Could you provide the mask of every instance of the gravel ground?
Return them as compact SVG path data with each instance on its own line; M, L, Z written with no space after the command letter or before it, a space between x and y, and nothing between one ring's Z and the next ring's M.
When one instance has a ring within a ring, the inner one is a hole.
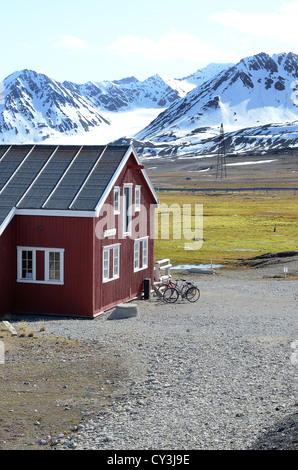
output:
M137 317L119 320L109 320L110 311L94 320L57 319L50 321L47 328L56 334L87 340L95 340L117 346L131 373L121 384L110 383L121 391L108 410L104 409L66 438L61 437L55 449L146 450L201 450L298 449L298 423L297 366L293 360L293 342L298 339L297 302L297 280L272 279L279 267L273 266L256 270L221 271L216 274L193 277L202 292L198 303L192 304L185 300L173 305L165 305L154 297L149 301L137 301L139 312Z

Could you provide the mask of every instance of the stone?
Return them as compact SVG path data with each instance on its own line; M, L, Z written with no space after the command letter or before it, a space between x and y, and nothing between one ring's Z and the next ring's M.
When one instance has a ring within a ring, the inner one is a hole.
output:
M136 304L132 303L128 303L128 304L118 304L112 314L108 317L109 320L124 319L125 319L138 316L138 307Z

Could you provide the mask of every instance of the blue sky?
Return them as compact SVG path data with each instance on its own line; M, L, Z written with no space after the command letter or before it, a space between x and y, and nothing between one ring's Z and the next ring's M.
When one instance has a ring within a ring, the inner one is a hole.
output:
M26 68L45 73L60 81L68 80L80 83L88 81L113 80L133 75L141 80L155 74L175 78L181 78L213 62L238 62L241 58L261 52L275 53L292 51L298 53L298 0L292 1L269 0L242 2L231 0L222 1L180 0L151 0L145 3L138 0L9 0L1 0L1 20L0 37L2 65L0 80L17 70Z

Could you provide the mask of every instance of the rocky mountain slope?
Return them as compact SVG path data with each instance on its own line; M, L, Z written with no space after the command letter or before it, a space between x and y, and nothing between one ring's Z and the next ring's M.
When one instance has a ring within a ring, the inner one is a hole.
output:
M296 96L296 81L298 77L298 56L292 53L286 54L279 54L271 56L262 53L255 56L244 59L237 64L221 72L213 78L192 90L185 97L178 100L163 112L143 130L136 134L136 141L140 141L144 152L156 154L203 153L215 151L218 147L220 126L223 122L226 133L226 149L231 152L244 151L266 151L286 146L296 145L298 136L298 100Z
M54 139L67 138L69 144L73 138L87 140L93 136L98 140L104 135L115 136L110 131L117 121L117 142L126 142L133 137L139 152L144 156L187 156L218 152L219 130L222 122L225 130L225 149L231 153L266 153L296 146L298 142L298 55L291 53L283 53L270 56L264 52L242 60L237 64L212 64L184 78L169 79L155 75L142 81L132 77L112 81L90 82L79 84L67 81L61 83L43 74L28 70L14 73L4 80L4 94L0 100L0 142L10 143L33 142L49 142ZM126 125L128 115L135 116L134 131L128 134L121 130L121 122ZM146 122L139 119L144 109L150 117Z
M99 110L92 107L84 97L70 92L66 87L45 75L27 70L15 73L6 78L4 82L4 101L0 106L0 138L1 142L17 143L31 141L38 142L61 133L74 134L86 132L92 127L102 125L108 125L109 121L102 116Z
M3 93L0 100L0 141L8 143L37 142L60 136L75 136L84 135L90 131L103 126L112 126L114 121L109 118L117 113L147 109L155 109L154 117L177 100L184 97L191 90L214 74L228 66L224 64L213 64L187 77L180 79L164 79L157 75L142 81L132 77L112 81L90 82L79 84L67 81L60 83L44 74L29 70L24 70L13 73L2 82Z

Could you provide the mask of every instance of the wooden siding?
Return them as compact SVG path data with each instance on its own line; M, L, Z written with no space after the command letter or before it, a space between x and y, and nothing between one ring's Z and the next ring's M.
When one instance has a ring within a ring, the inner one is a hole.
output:
M112 209L108 214L103 212L101 217L94 220L94 301L95 315L106 309L112 307L117 304L142 295L143 289L144 279L149 278L153 284L154 270L154 241L152 237L148 239L148 268L134 273L134 240L128 236L122 240L123 214L122 200L123 190L123 185L133 183L133 188L132 201L134 204L134 194L135 186L141 186L141 203L146 212L145 216L147 229L145 235L149 235L149 230L154 222L152 219L153 213L153 209L156 205L142 175L137 171L128 166L136 164L133 154L129 159L125 168L114 185L121 188L121 194L120 215L114 215ZM102 256L103 248L116 244L121 244L120 251L120 275L118 279L103 283L102 266ZM104 218L105 223L104 228L107 230L116 228L118 233L114 236L100 239L96 236L97 231L96 228L98 223ZM113 188L106 200L107 207L113 208ZM140 213L135 213L132 218L136 217L140 218Z
M8 313L12 311L15 297L15 289L17 273L17 255L15 246L15 220L12 220L7 228L0 237L0 314Z
M83 218L34 216L16 216L16 223L16 246L64 249L64 285L53 285L38 283L17 282L14 311L21 313L35 313L60 314L74 316L92 316L93 312L92 295L92 280L93 226L92 219ZM36 269L37 279L44 280L44 259L43 252L37 250L36 263Z

